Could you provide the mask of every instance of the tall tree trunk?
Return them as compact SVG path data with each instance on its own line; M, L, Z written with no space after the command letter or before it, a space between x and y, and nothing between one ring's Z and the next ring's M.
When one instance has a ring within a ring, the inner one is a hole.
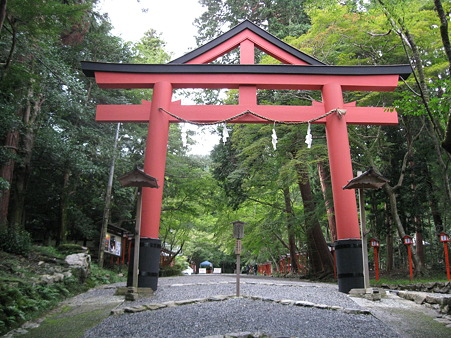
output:
M13 178L15 163L15 159L13 158L17 155L19 144L19 130L13 130L8 133L6 139L5 148L9 150L10 154L10 158L0 167L0 177L4 179L9 186L8 188L0 192L0 228L6 228L8 223L8 215L9 205L11 194L11 190L13 183Z
M434 149L437 156L437 160L443 174L442 179L443 186L445 190L445 196L448 204L451 204L451 190L449 174L448 175L449 170L449 166L444 160L442 156L442 152L439 141L436 134L433 130L433 125L429 120L426 124L426 128L434 145Z
M7 0L0 0L0 35L1 37L1 33L6 16L7 2Z
M107 187L105 199L105 205L101 230L99 242L98 261L98 265L103 268L104 256L104 243L106 235L109 222L111 205L112 192L113 180L115 170L116 152L120 129L120 123L118 123L115 135L113 150L112 154L112 159L109 173L109 177Z
M397 199L395 189L388 184L384 184L384 189L389 197L391 214L392 217L397 229L399 237L402 239L406 234L399 215L397 205ZM415 274L422 274L422 266L420 261L415 251L412 249L412 256L415 267Z
M69 199L70 194L69 189L69 183L71 172L69 169L66 169L64 173L63 184L63 188L61 198L61 218L59 234L58 239L58 245L63 244L67 242L68 226L68 221Z
M394 258L393 253L394 255L393 248L393 237L392 222L388 221L387 224L386 248L386 272L391 272L393 269L393 264Z
M337 234L335 218L334 213L334 209L333 204L329 198L327 193L328 189L328 183L326 170L323 162L319 161L317 164L320 181L323 196L327 215L331 238L330 237L331 242L335 242L337 239Z
M423 241L423 230L419 221L418 217L415 217L415 223L416 231L415 235L416 239L416 253L420 262L421 266L425 266L424 248Z
M303 202L304 208L306 226L306 230L308 241L309 256L311 260L313 273L326 272L328 273L333 271L333 258L325 239L319 222L315 215L316 206L313 197L309 178L307 172L299 161L296 166L298 184Z
M429 106L429 95L427 89L427 81L424 73L424 69L420 51L412 35L407 27L403 18L397 17L395 13L390 12L389 8L385 5L384 0L377 0L392 26L400 37L403 42L407 44L413 55L407 55L408 59L413 61L416 74L415 79L417 82L422 100L428 116L438 139L443 139L441 145L449 159L451 156L451 110L450 112L446 131L444 137L442 128L433 115ZM447 16L442 7L441 0L434 0L434 4L436 8L441 25L440 26L440 31L445 52L447 56L449 64L449 70L451 73L451 45L449 40ZM406 54L408 54L407 49L405 46Z
M440 0L434 0L434 4L436 8L437 14L439 18L440 22L440 32L446 56L447 56L449 64L448 66L449 68L449 74L451 77L451 44L449 36L448 23L448 19L449 13L445 13L445 12L442 5L442 1Z
M440 212L437 207L437 201L435 196L434 195L430 195L430 207L433 220L435 227L435 234L437 235L444 231L443 220Z
M384 191L386 192L389 199L390 212L392 220L396 226L400 240L406 235L403 225L399 216L396 193L402 187L408 162L411 157L413 150L413 142L419 137L420 133L416 135L412 136L411 131L406 123L404 123L406 129L406 133L405 137L407 150L403 158L400 170L399 171L400 173L397 184L391 187L387 182L383 187ZM372 157L366 144L356 138L352 138L352 141L360 146L366 153L371 166L377 171L377 167ZM412 249L412 256L416 269L415 274L422 274L422 266L415 251Z
M297 273L299 269L298 268L296 257L297 252L296 243L295 225L294 223L295 217L291 202L291 197L290 192L288 187L285 187L283 190L285 206L285 213L287 218L287 222L288 242L291 260L291 273Z
M15 166L14 177L15 177L11 207L10 212L11 212L10 223L13 227L23 228L25 223L25 200L28 180L31 173L31 162L34 146L37 128L36 121L40 114L42 105L45 102L43 96L39 94L36 96L31 85L27 94L28 101L25 107L20 110L19 116L22 116L23 122L25 127L24 131L21 135L21 139L19 142L19 152L22 156L22 160L20 166Z

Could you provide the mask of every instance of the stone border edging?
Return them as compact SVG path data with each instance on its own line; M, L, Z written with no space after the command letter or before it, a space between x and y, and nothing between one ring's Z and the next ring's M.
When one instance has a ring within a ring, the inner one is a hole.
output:
M404 285L400 284L381 284L380 287L385 289L394 290L406 291L427 292L432 293L451 294L451 282L429 282L427 283L417 283Z
M282 283L266 282L251 282L241 281L240 284L258 285L261 286L273 286L294 287L305 287L318 288L321 287L317 285L293 284ZM173 287L196 286L203 285L211 285L232 284L236 284L236 281L222 281L220 282L211 282L189 283L180 283L168 285L166 286Z
M146 304L122 308L116 308L111 311L110 315L119 315L127 313L135 313L147 311L153 311L168 307L180 306L208 302L223 301L236 298L245 298L257 301L265 301L284 305L306 307L328 310L341 311L348 314L367 315L371 314L370 310L362 309L346 308L339 306L313 303L308 301L285 299L277 300L260 296L243 296L237 297L234 295L217 295L212 297L190 299L174 301L168 301L160 303L156 303ZM200 283L178 284L169 285L171 287L184 286L220 284L233 283L227 282L223 282L221 283ZM280 285L282 284L270 283L263 283L270 285ZM246 283L249 284L260 284L258 283ZM292 287L297 285L288 285ZM289 286L285 284L281 286Z
M424 292L406 291L397 291L398 296L403 298L409 300L413 301L418 304L426 304L430 305L441 313L447 314L451 314L451 295L447 294L433 294Z

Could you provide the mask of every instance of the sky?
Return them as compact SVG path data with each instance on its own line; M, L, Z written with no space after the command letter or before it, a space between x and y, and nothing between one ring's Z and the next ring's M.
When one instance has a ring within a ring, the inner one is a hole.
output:
M166 42L167 51L173 53L173 59L181 56L190 50L196 48L195 37L197 31L193 24L195 18L199 17L203 11L203 7L195 0L100 0L98 6L101 12L107 12L114 27L113 33L127 41L137 41L142 38L145 32L152 28L161 33L162 40ZM148 9L144 13L142 9Z
M205 9L195 0L100 0L98 6L99 11L103 13L108 13L109 17L114 28L113 34L127 41L137 41L141 39L146 31L152 28L161 34L162 40L166 42L166 51L173 54L171 60L179 57L196 48L195 36L198 31L193 24L194 20L201 15ZM219 141L219 136L211 133L211 128L201 128L194 126L188 125L185 127L196 132L192 138L197 143L189 146L189 153L195 155L207 155ZM188 104L185 100L181 99L183 103ZM148 9L144 12L142 9Z

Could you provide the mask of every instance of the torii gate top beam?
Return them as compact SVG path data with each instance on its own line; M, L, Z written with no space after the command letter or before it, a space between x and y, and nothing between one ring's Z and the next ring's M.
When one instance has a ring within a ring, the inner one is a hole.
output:
M163 81L170 82L174 88L183 88L236 89L244 85L252 85L259 89L266 89L319 90L327 83L336 81L341 84L342 90L359 91L390 91L397 87L399 78L405 79L411 74L411 65L363 66L294 65L223 65L201 64L159 64L155 65L143 64L123 64L88 62L82 62L83 73L91 77L95 76L97 84L102 88L153 88L155 83Z

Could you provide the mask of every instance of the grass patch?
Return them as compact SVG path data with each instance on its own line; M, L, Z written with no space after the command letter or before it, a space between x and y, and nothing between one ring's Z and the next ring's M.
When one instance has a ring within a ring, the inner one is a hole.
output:
M57 337L74 338L83 337L85 332L99 323L105 318L109 316L110 310L118 304L105 304L93 308L86 311L77 313L75 308L69 306L62 308L57 312L48 317L39 327L31 330L22 337L40 337L44 338L51 337Z
M382 276L377 282L374 278L369 281L372 286L380 286L385 284L406 285L414 284L439 283L444 283L448 282L446 275L437 273L433 273L427 275L415 277L411 281L409 277L391 276Z
M33 250L35 253L39 253L40 255L50 257L64 259L65 257L65 255L63 254L58 250L54 247L44 246L35 246L34 245Z

